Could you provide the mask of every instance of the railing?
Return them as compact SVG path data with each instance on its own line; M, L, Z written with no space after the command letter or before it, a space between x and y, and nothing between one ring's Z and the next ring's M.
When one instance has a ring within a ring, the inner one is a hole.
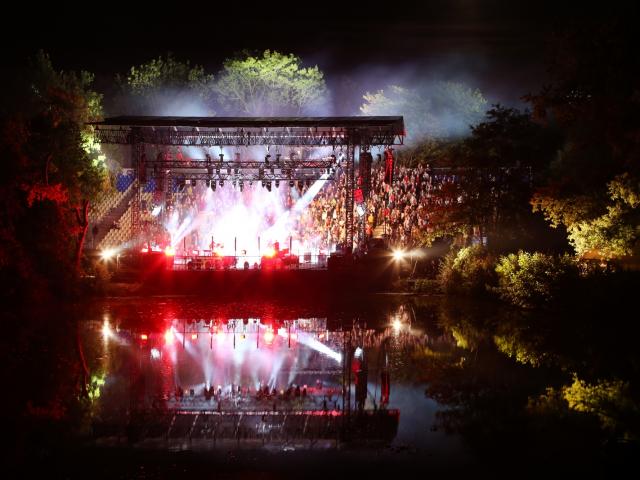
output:
M307 253L299 256L269 256L235 255L225 256L213 254L209 251L204 250L193 254L178 254L174 256L172 268L176 270L256 270L313 269L326 269L328 255Z

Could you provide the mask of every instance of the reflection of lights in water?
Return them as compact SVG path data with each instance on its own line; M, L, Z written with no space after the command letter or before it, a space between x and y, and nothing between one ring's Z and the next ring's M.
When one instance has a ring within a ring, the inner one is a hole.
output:
M274 338L274 332L270 329L266 331L264 335L264 339L267 344L271 344L273 342Z
M105 341L109 339L109 338L113 336L113 332L108 321L109 320L104 320L103 326L102 329L102 334Z
M165 332L164 337L166 345L167 344L171 344L174 340L174 335L173 330L174 329L170 328Z
M159 359L161 356L161 354L159 350L155 348L152 348L150 352L152 360L153 359Z
M399 318L395 318L393 321L392 325L395 333L397 334L401 329L402 327L402 323Z

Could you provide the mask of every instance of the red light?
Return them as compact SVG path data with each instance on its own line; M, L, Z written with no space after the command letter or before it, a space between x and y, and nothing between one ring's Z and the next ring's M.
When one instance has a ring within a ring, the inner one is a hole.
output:
M264 335L264 339L266 343L272 343L272 342L274 338L274 332L271 330L267 330Z
M144 341L148 340L148 335L146 334L141 334L140 337L141 340Z
M165 248L165 255L168 256L174 256L175 254L175 250L173 246L170 245Z
M172 343L174 339L174 335L172 330L171 328L167 330L164 335L166 345Z

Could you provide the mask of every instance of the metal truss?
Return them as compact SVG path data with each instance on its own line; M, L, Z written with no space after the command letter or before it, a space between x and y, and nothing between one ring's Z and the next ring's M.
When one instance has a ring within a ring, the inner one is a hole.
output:
M176 146L222 147L243 146L288 146L339 147L351 144L374 145L386 146L403 144L404 137L395 133L391 130L373 128L335 131L310 128L286 128L276 131L266 131L262 129L255 131L248 131L242 128L227 130L216 129L212 130L195 129L183 130L173 127L155 127L151 128L140 128L138 141L146 144ZM96 126L94 132L99 143L110 144L134 144L134 128L113 128L102 126Z
M328 180L335 180L339 168L337 162L330 160L316 160L302 161L288 160L268 163L257 161L209 161L205 160L167 161L160 160L145 162L146 178L163 179L167 172L171 172L174 178L205 181L209 180L222 181L245 181L249 182L270 181L300 181L315 180L321 178Z

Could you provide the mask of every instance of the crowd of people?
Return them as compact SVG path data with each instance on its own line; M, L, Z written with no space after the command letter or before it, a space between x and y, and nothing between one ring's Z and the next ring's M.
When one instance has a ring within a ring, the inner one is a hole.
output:
M189 248L215 248L210 238L199 238L203 231L216 231L216 220L241 204L249 212L254 208L259 210L258 215L246 214L261 225L255 225L256 232L266 231L287 211L291 212L287 234L299 248L328 253L344 245L346 237L345 199L347 192L345 174L338 174L337 178L325 183L309 204L298 210L293 208L310 187L309 182L305 185L299 184L289 187L285 182L268 193L265 188L255 184L242 189L237 185L227 185L214 191L204 183L182 186L176 191L164 217L166 228L169 224L174 231L179 230L187 218L196 219L200 213L206 211L207 215L200 220L208 224L190 230L186 238ZM454 196L441 195L439 191L457 180L453 174L438 174L427 164L420 164L414 168L397 166L392 183L386 175L384 165L380 162L372 167L370 191L363 203L354 202L354 216L356 228L363 228L366 239L385 234L393 246L411 247L420 243L424 234L431 226L436 208L460 201ZM281 238L281 244L288 244L290 238ZM360 182L356 176L356 189ZM148 205L149 212L155 205Z

